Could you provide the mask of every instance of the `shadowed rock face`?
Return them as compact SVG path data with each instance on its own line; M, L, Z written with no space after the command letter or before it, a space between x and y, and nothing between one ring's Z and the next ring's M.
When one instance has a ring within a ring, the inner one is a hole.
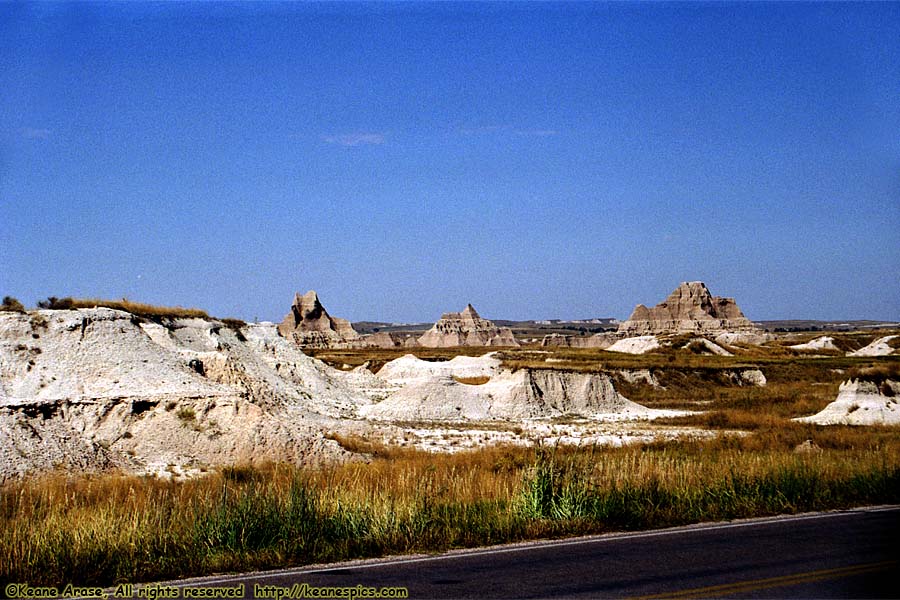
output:
M444 313L431 329L418 339L419 346L427 347L486 346L519 346L509 328L499 328L492 322L479 316L476 310L469 303L463 311L457 312Z
M677 287L665 301L651 308L639 304L634 310L630 318L619 326L618 333L632 336L677 333L696 333L749 332L756 331L756 327L742 313L733 298L712 296L703 282L684 282Z
M296 294L291 310L278 327L279 333L284 337L295 342L299 346L303 348L330 348L347 347L357 345L361 336L355 331L349 321L331 316L325 309L320 302L315 291L310 291L303 295Z

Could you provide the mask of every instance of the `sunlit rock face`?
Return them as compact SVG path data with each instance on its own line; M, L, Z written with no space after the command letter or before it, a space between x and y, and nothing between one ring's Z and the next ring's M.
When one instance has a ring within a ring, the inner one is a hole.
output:
M639 304L634 310L630 318L619 325L618 333L628 337L648 335L673 334L681 333L714 334L725 332L754 332L759 330L743 314L733 298L713 296L703 282L683 282L673 291L665 301L652 308Z
M344 451L324 433L358 417L360 407L371 402L370 395L382 396L387 385L368 372L343 373L305 355L296 345L280 336L271 322L233 327L214 319L162 319L154 321L109 308L0 313L0 480L61 468L73 471L119 470L144 474L172 465L187 469L265 459L301 463L341 457Z
M296 294L290 311L278 327L279 333L302 348L341 348L354 347L360 345L361 336L355 331L349 321L331 316L322 305L315 291L310 291L303 295Z
M895 425L900 424L900 382L887 380L879 384L871 381L849 380L840 385L837 398L817 414L794 419L795 421L825 425Z
M462 312L456 312L444 313L431 329L421 336L418 340L419 345L425 347L492 346L519 346L510 329L497 327L494 323L489 320L481 318L472 305L468 304Z

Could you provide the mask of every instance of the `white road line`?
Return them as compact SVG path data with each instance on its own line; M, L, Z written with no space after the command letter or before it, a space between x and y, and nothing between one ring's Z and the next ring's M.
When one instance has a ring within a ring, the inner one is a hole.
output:
M643 532L619 532L555 541L522 542L512 546L454 550L436 555L416 556L403 558L391 557L376 559L365 559L365 562L349 561L316 568L308 566L280 570L195 578L168 582L161 582L157 585L180 587L226 583L242 579L264 580L289 575L302 575L331 572L350 569L367 569L392 565L404 565L474 556L484 556L527 551L535 549L566 547L628 539L641 539L667 536L688 532L710 531L734 529L776 523L784 523L840 517L858 513L887 512L900 510L900 505L884 505L857 508L840 511L757 518L721 523L701 523ZM137 584L142 586L151 584Z

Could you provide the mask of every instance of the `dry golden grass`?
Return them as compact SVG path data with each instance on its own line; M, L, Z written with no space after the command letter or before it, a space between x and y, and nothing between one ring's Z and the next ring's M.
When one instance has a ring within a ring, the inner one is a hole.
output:
M57 309L96 308L101 307L124 311L144 318L201 318L206 319L210 318L207 312L196 308L186 308L178 306L172 307L133 302L125 298L121 300L111 300L92 298L67 298L60 299L52 298L46 303L46 308Z
M70 477L59 474L0 486L0 580L38 583L140 581L252 568L268 568L404 552L423 552L536 538L648 527L900 501L900 427L819 426L793 422L791 418L817 412L835 397L839 383L850 376L874 379L900 376L900 358L797 357L776 351L731 357L700 356L689 352L640 356L618 355L590 349L564 349L549 355L565 362L548 364L526 349L502 351L506 364L615 373L621 369L648 369L663 387L616 381L624 396L647 405L702 409L708 412L657 423L700 426L720 432L713 439L660 442L621 448L544 448L494 447L444 456L393 446L357 435L331 433L326 436L360 459L308 468L277 464L241 465L181 483L115 475ZM410 350L321 351L340 363L384 362ZM760 368L769 380L766 387L739 385L730 373L745 368ZM415 350L419 357L445 360L461 354L480 355L486 348ZM804 443L817 451L799 454L796 449Z
M490 381L490 376L483 376L463 377L453 376L453 378L456 382L467 385L483 385Z
M450 455L411 452L313 469L274 464L233 467L200 479L177 483L125 476L77 477L55 475L0 487L0 580L52 585L67 581L92 584L159 579L224 571L266 568L402 552L423 552L525 539L629 529L900 500L900 440L895 431L877 431L873 439L852 428L838 428L820 436L817 429L800 429L785 440L724 435L706 442L691 441L620 448L493 448ZM791 444L810 434L820 452L798 455Z
M379 439L371 439L358 434L346 434L331 431L325 434L325 438L337 442L340 447L351 453L384 458L401 456L408 451L404 449L387 445Z

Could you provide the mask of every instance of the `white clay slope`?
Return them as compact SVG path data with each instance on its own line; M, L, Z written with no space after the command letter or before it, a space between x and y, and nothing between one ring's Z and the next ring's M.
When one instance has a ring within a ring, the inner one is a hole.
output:
M900 336L894 335L880 337L866 346L858 350L848 353L849 356L865 357L882 356L888 356L898 351L888 343Z
M338 372L306 356L276 333L273 325L246 326L239 334L218 322L196 319L173 321L165 326L145 322L121 311L101 308L0 315L0 478L63 466L83 471L114 466L137 472L157 465L226 464L248 460L312 461L343 453L334 442L324 439L323 429L343 418L358 416L358 408L389 386L369 374Z
M834 338L826 336L820 336L808 342L789 346L791 349L804 351L827 350L838 350L837 346L834 343Z
M865 381L848 381L841 384L837 398L816 415L794 419L795 421L827 425L841 424L854 425L895 425L900 423L900 382L888 381L882 385L891 393L886 396L876 383Z
M480 358L459 357L443 362L429 362L406 356L386 364L378 375L403 386L382 401L362 408L360 413L372 419L402 421L470 421L543 419L564 416L571 416L601 420L645 419L674 414L676 411L655 411L631 402L617 393L608 376L601 374L522 369L515 372L498 367L500 362L488 355ZM480 376L490 378L485 384L462 383L457 379Z
M133 472L153 472L263 460L302 462L343 456L344 452L335 441L324 439L327 431L372 427L359 419L383 421L435 420L450 421L543 419L564 416L601 420L646 419L677 412L649 410L618 395L607 375L538 370L507 371L491 353L481 357L460 356L448 361L427 361L408 355L386 364L377 376L363 369L341 372L303 354L295 344L279 336L273 324L245 325L234 331L215 319L182 319L151 322L120 311L100 308L26 313L0 313L0 479L62 467L72 470L118 468Z
M448 361L429 361L420 359L410 353L385 364L378 373L378 377L393 384L402 384L422 379L446 377L471 378L495 375L500 369L501 361L495 358L493 352L480 357L458 356Z
M613 344L606 348L607 351L614 352L634 354L644 354L660 347L658 339L652 335L641 336L622 339L617 341Z

